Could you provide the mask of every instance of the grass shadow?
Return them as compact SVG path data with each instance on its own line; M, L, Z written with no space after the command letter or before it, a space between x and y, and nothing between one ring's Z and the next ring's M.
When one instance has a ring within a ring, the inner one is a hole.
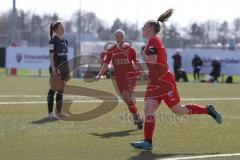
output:
M31 124L41 124L50 123L58 121L58 119L49 119L49 117L44 117L44 118L34 121L31 122Z
M131 135L141 134L143 133L131 133L139 130L137 129L131 129L133 130L120 131L110 132L101 134L95 133L90 133L91 135L96 136L101 138L105 138L118 137L123 137Z

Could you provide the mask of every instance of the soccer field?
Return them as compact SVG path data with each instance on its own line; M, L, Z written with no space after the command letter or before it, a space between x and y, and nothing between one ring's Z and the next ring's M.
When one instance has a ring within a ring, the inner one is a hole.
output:
M217 125L214 120L207 116L190 116L176 117L163 103L157 111L158 119L154 137L154 147L152 151L142 151L133 149L129 144L130 141L143 139L143 130L137 130L131 119L126 106L122 101L118 101L118 106L112 111L98 118L87 121L48 121L47 116L46 96L48 89L48 78L10 77L0 77L0 143L1 147L0 152L0 160L106 160L137 160L182 159L218 159L223 160L227 159L234 160L240 159L240 84L208 84L186 83L179 83L178 86L183 103L187 103L192 102L202 104L213 103L222 114L224 123ZM64 99L69 99L75 101L70 108L73 113L81 113L95 108L100 102L85 97L66 95ZM74 79L69 82L70 85L82 86L104 91L117 95L110 80L104 80L97 82L87 83L81 80ZM140 111L143 112L143 101L137 98L137 104Z

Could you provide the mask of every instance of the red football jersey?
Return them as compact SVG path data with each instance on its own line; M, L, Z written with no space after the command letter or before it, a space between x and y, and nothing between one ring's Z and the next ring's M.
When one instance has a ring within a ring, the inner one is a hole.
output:
M109 64L112 60L112 62L114 69L116 78L125 78L127 75L127 73L132 72L135 70L133 64L133 62L138 62L137 58L136 57L136 52L134 48L128 45L127 45L122 48L114 47L109 50L107 54L105 54L104 61L105 64Z
M160 38L156 36L154 37L153 37L149 40L147 45L145 49L145 53L149 56L150 55L157 55L157 63L160 63L167 66L168 68L167 59L167 55L166 50Z

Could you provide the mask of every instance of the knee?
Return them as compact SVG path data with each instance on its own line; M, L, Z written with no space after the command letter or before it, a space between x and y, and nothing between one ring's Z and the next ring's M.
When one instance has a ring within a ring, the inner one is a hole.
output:
M150 106L151 107L149 104L149 103L146 102L148 101L145 101L145 105L144 110L145 115L151 114Z
M63 92L65 87L64 83L60 82L62 83L57 83L57 87L56 87L58 92L61 93Z
M187 113L186 112L186 111L184 107L183 107L179 104L175 106L171 108L171 109L176 115L181 116Z
M153 111L150 109L146 107L145 106L144 112L145 116L154 115L154 111Z
M157 101L151 100L146 100L145 102L145 106L144 111L145 115L154 115L155 111L157 110L158 106L159 105Z
M149 111L148 107L145 107L144 110L145 115L150 114Z
M176 115L181 116L185 114L180 111L173 111Z
M59 95L63 95L63 91L61 90L57 90L57 94Z
M52 95L51 96L55 94L55 91L51 89L49 89L48 94L48 95Z

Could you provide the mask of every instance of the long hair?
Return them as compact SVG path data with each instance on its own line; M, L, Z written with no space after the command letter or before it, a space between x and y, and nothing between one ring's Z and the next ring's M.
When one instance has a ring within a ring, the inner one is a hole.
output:
M160 23L165 23L172 15L174 10L173 9L169 9L166 11L158 17L157 21L162 22Z
M61 23L60 21L54 21L56 22L52 22L50 26L50 32L49 32L51 39L53 36L54 29L55 31Z
M160 24L159 23L159 22L164 23L172 16L174 10L172 9L168 9L168 10L164 12L164 13L159 16L157 20L149 20L147 23L152 26L153 26L155 33L156 33L160 32L161 28Z

